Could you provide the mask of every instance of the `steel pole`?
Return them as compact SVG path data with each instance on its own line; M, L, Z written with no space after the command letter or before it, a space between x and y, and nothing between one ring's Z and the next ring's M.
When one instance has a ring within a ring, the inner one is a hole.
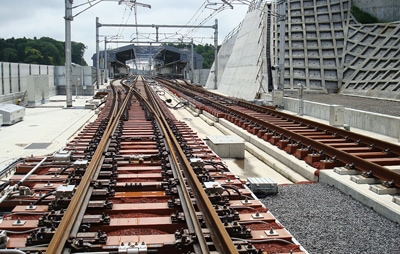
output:
M107 56L108 52L107 54L107 37L104 37L105 42L104 45L104 75L105 83L107 83L108 75L108 71Z
M66 107L72 107L72 102L71 81L71 75L72 77L71 69L71 65L72 61L71 58L71 21L73 20L72 11L72 1L68 0L65 0L65 63L66 91Z
M192 84L194 81L194 49L193 38L191 38L191 53L190 70L190 80Z
M218 19L215 19L215 24L213 28L214 28L214 45L215 51L214 70L214 88L217 89L218 87L217 83L218 79Z
M96 88L99 89L101 80L100 75L100 66L99 45L99 19L100 18L96 17Z
M286 23L285 25L286 13L286 1L284 0L280 0L279 2L278 13L280 30L279 28L280 35L279 38L279 64L278 62L279 68L279 77L278 90L283 90L284 88L285 60L285 30Z

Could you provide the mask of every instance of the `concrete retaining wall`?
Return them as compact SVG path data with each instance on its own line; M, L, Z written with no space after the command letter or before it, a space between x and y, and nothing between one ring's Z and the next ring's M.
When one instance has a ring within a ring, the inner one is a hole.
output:
M72 95L94 95L94 82L96 78L95 75L95 69L90 66L76 66L76 65L71 68L72 73L71 80L71 89ZM55 74L54 73L54 78L58 95L66 95L65 82L66 84L65 71L65 66L56 66L54 70Z
M28 79L32 76L40 76L44 75L48 77L48 81L46 90L48 95L51 96L56 94L56 89L54 81L54 66L40 65L18 63L0 62L0 104L9 104L7 103L15 104L19 100L23 98L26 102L29 83Z
M210 74L210 69L196 69L194 70L193 71L193 82L194 84L198 84L202 86L205 86L208 78L209 72Z
M236 41L237 33L234 35L228 40L221 45L221 47L218 52L218 66L217 71L218 73L217 78L218 78L217 82L218 84L223 74L228 61L231 54ZM215 61L214 61L207 79L206 86L207 89L217 89L217 85L215 83Z
M374 0L353 0L353 4L365 12L366 12L376 17L379 21L384 22L389 22L400 21L400 1L396 0L382 0L378 1Z
M345 108L344 113L344 123L352 127L385 135L390 137L399 138L400 132L400 117L396 117L353 109ZM304 100L304 115L313 117L324 120L329 121L330 105L328 104L317 103ZM284 97L284 109L294 112L299 112L299 100L292 98Z
M29 96L31 106L33 106L47 101L49 97L56 95L65 95L65 66L54 66L30 64L18 63L0 62L0 104L16 104L18 100L25 99L20 105L27 105L27 99ZM78 95L93 95L94 91L93 80L95 80L95 74L93 71L93 67L87 66L73 66L72 71L72 93L74 96L77 90ZM40 87L40 94L38 95L36 90ZM45 76L47 77L45 79L41 78ZM37 80L40 84L36 84Z

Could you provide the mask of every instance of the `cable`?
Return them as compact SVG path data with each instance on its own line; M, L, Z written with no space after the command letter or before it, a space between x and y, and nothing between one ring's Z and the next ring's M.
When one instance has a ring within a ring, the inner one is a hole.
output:
M227 185L221 184L222 187L228 189L234 190L239 196L243 196L242 195L239 191L238 188L232 185Z
M280 242L289 244L293 244L295 243L286 240L277 238L271 239L254 240L245 239L232 237L231 239L233 240L237 240L242 241L249 243L257 243L274 242Z
M37 204L47 197L52 195L56 193L56 191L49 191L49 192L41 197L32 204L35 205Z
M24 234L36 231L40 229L47 228L45 227L38 227L40 228L36 228L24 231L17 231L5 230L6 233L13 234Z

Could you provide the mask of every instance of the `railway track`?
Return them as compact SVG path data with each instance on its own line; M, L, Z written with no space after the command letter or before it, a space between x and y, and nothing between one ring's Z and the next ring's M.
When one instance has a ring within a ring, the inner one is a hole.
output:
M303 160L316 169L314 174L318 176L319 170L328 169L333 169L342 174L361 174L357 178L373 179L377 183L381 183L381 187L371 187L376 193L397 193L397 189L400 188L400 175L398 171L400 167L400 146L370 137L361 135L350 131L316 122L282 112L272 107L255 105L244 101L215 94L198 87L179 81L158 78L157 81L164 85L174 93L198 109L209 113L218 118L224 118L262 139L276 146L299 159Z
M184 122L177 121L164 103L143 78L137 77L118 83L114 81L104 99L104 104L96 121L87 125L65 148L45 157L28 157L16 165L16 173L7 184L2 185L1 206L2 219L0 225L0 253L5 249L19 251L23 253L256 253L305 253L301 246L244 184L231 173L227 167Z

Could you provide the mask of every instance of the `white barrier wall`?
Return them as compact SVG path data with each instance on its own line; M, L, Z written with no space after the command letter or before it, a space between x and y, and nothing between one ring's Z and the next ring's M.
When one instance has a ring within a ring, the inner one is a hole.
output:
M11 69L10 67L11 63L1 63L1 67L2 73L1 72L2 82L2 87L1 92L2 90L2 95L6 95L11 93L11 85L10 73Z
M10 93L17 92L21 91L20 90L19 75L19 64L17 63L10 63L10 80L11 78L10 87Z
M210 69L197 69L193 70L193 83L201 85L201 86L205 86L207 81L208 76L210 72Z
M344 108L344 123L352 127L361 129L400 139L400 117L395 117L387 115L363 111L349 108ZM329 120L330 106L332 105L327 104L317 103L304 100L304 115L306 115L320 119L328 121ZM299 100L294 98L284 97L284 109L294 112L299 112Z
M49 98L49 76L47 75L31 75L27 77L28 84L27 95L27 99L28 107L34 107L45 103L48 102Z
M23 98L25 101L20 104L25 106L27 97L30 96L31 102L32 105L36 105L41 101L47 101L49 96L60 95L65 95L65 66L56 66L42 65L18 63L0 62L0 104L14 104ZM72 70L72 90L74 95L77 91L79 95L94 95L94 90L93 82L94 78L93 67L87 66L75 66ZM38 100L35 88L37 88L40 87L40 91L45 91L46 98ZM36 76L46 76L46 78L34 78ZM35 83L36 81L40 83L38 87Z

